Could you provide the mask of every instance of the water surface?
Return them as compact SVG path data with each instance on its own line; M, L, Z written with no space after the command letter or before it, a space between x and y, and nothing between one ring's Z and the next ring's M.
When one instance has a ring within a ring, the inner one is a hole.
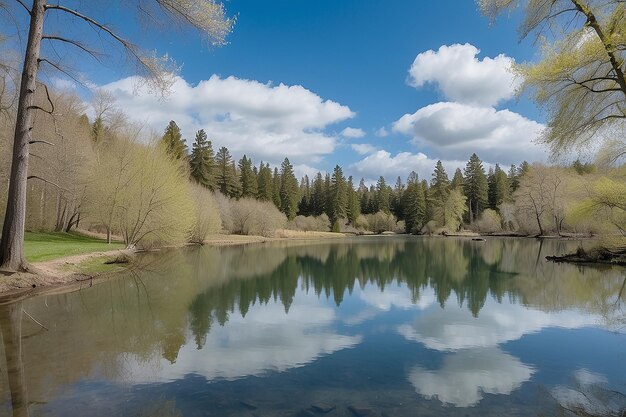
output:
M617 415L626 405L626 342L625 269L549 264L544 256L574 249L578 242L499 238L476 243L468 239L403 237L371 237L328 242L284 243L221 248L193 248L143 256L140 269L75 293L43 296L0 308L3 342L0 348L0 415L15 416L300 416L511 416L568 415L566 410L582 410L592 415ZM50 329L43 330L24 311Z

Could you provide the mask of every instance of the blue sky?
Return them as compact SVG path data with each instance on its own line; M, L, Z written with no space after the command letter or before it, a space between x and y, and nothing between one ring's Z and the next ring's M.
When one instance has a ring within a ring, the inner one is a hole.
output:
M337 163L349 174L372 180L381 174L393 180L397 174L405 177L412 168L428 178L436 160L441 158L449 171L464 164L474 150L489 164L545 159L545 151L532 143L542 126L543 115L528 99L517 100L491 80L502 75L509 58L519 62L534 60L536 49L528 39L519 43L517 29L519 14L504 16L494 25L479 13L472 0L419 1L397 0L326 0L310 1L288 0L231 0L224 3L228 14L238 19L225 47L212 48L196 33L186 29L153 31L137 26L135 20L114 9L93 11L123 34L136 41L142 48L169 54L182 68L170 97L165 101L150 97L137 86L130 66L120 72L117 64L105 66L78 64L88 80L112 92L133 118L160 132L171 116L178 123L190 142L196 129L204 127L216 146L228 146L237 159L246 153L257 163L262 159L278 164L287 155L301 173L329 170ZM417 56L432 50L434 55L412 69ZM483 92L493 100L477 98ZM405 114L405 125L397 125ZM388 135L376 134L382 128Z

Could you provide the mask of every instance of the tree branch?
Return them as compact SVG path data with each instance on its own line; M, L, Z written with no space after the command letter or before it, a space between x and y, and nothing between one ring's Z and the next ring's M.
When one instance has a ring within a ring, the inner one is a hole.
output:
M135 50L132 44L124 39L118 35L105 25L98 22L92 18L81 13L77 11L60 5L49 4L45 6L45 10L58 10L72 15L81 19L85 21L108 34L117 41L133 55L139 62L143 64L142 60Z
M43 143L51 146L55 146L55 144L44 140L33 140L28 142L30 143L28 144Z
M27 7L25 3L21 0L16 0L28 13L28 14L32 16L32 12L30 8Z
M54 186L59 189L67 192L71 194L71 191L68 190L51 181L45 179L41 177L34 175L32 175L27 177L27 180L32 179L38 179L44 182Z
M624 95L626 95L626 79L618 58L615 53L615 48L610 39L606 35L600 25L594 13L585 5L579 0L570 0L580 12L586 16L586 24L594 30L602 43L607 53L611 65L616 75L618 83Z
M58 64L56 64L45 58L41 58L37 61L40 63L44 62L48 64L57 70L61 72L70 78L77 83L82 86L87 87L84 83L76 78L71 74L65 70L61 68Z
M100 61L100 59L97 55L95 51L89 49L78 41L76 41L62 37L53 35L45 35L41 38L52 41L54 40L73 45L87 53L91 56L98 61Z

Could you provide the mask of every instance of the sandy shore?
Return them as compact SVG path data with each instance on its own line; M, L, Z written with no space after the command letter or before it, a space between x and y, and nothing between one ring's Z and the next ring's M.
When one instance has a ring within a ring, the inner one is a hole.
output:
M0 271L0 304L5 304L43 293L72 291L91 286L95 283L108 279L112 274L108 273L96 274L87 274L79 272L81 264L101 258L112 258L125 254L133 254L127 250L114 250L89 253L64 257L48 261L32 263L30 272L10 273ZM274 237L231 235L216 235L208 237L205 241L205 245L219 247L283 241L301 241L345 238L346 234L325 232L305 232L286 230L278 230Z

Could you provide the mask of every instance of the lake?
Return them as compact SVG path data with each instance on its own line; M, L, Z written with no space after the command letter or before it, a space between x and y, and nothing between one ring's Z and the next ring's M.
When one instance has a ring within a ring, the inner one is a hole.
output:
M547 263L543 257L574 250L578 241L490 238L484 243L461 238L396 237L369 237L313 242L273 243L224 248L196 247L142 255L136 268L106 282L72 293L42 296L0 308L3 342L0 348L0 416L160 416L334 417L339 416L562 416L570 410L586 415L619 416L626 407L626 269L614 267L597 267Z

